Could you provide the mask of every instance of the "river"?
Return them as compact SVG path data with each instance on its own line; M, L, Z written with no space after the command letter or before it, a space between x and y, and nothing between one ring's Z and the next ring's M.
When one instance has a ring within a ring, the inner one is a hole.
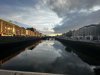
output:
M25 50L21 52L17 55L7 61L2 64L1 65L1 69L13 70L22 71L38 72L54 73L64 74L75 75L94 75L93 68L94 67L82 61L80 57L78 57L78 55L72 51L68 50L69 51L65 50L65 46L60 43L59 41L53 40L49 39L51 40L43 40L35 46L33 44L33 47L30 46L30 47L25 48Z

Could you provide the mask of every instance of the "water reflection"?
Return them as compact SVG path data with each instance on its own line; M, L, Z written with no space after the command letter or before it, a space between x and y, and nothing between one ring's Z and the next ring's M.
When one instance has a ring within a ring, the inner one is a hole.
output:
M14 57L25 50L25 48L30 50L36 47L41 41L40 39L39 41L31 43L33 44L33 45L26 47L28 48L24 47L23 46L23 45L21 46L17 49L18 48L10 49L7 51L4 50L0 52L0 65L12 58Z
M38 41L30 46L25 49L31 50L35 48L38 44L42 42L42 40Z
M42 41L42 43L38 44L34 49L30 50L27 48L26 50L15 57L1 65L1 68L6 69L18 70L27 71L42 72L60 73L62 74L77 75L94 75L93 71L90 65L87 64L82 61L74 52L66 51L64 46L59 42L54 40L49 40L45 41Z

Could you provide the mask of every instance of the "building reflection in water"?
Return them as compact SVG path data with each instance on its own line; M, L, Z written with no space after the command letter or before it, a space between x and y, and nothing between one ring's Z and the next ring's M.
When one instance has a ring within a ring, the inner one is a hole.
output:
M91 52L89 51L91 50L79 49L75 49L71 47L68 46L64 49L69 52L73 52L77 54L82 60L90 65L94 65L99 66L100 64L100 60L99 56L96 55L98 54ZM64 43L63 45L65 45ZM84 51L84 52L83 53L83 51Z
M25 48L22 48L20 50L16 51L16 49L14 49L16 52L13 53L11 54L8 54L3 52L3 53L1 51L0 56L1 58L0 58L0 65L1 65L7 61L16 56L27 49L30 50L34 49L38 44L41 43L41 41L38 41L32 44L34 44ZM4 54L3 53L4 53ZM7 54L7 55L6 54Z
M65 46L63 46L60 42L53 40L45 40L47 41L43 41L37 45L34 49L30 50L30 48L27 48L26 50L22 52L18 55L1 65L1 68L4 69L16 70L23 71L39 72L55 73L65 74L74 75L94 75L94 73L91 65L89 65L81 60L78 56L77 54L72 51L67 51L65 50Z

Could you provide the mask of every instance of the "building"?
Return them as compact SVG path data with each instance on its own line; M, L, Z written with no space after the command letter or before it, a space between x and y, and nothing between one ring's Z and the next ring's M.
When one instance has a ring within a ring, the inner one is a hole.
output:
M39 36L43 34L40 34L37 30L33 28L29 28L25 29L24 27L19 27L19 26L9 22L5 21L1 19L0 20L0 36L28 36L41 37Z
M74 31L73 34L72 38L74 39L81 40L100 40L100 24L95 24L91 25L85 26L79 29Z
M21 27L21 36L26 36L26 29L23 27Z
M36 37L40 37L42 34L38 32L35 28L28 28L26 29L32 31L31 34L31 35Z
M13 36L21 36L21 28L18 26L13 24Z
M0 19L0 36L13 36L13 25L10 23Z

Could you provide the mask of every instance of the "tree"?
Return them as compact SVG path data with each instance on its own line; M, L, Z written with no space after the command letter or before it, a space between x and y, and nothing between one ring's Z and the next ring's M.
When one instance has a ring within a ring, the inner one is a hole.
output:
M68 37L71 37L72 36L72 32L74 31L70 31L66 33L67 38Z

